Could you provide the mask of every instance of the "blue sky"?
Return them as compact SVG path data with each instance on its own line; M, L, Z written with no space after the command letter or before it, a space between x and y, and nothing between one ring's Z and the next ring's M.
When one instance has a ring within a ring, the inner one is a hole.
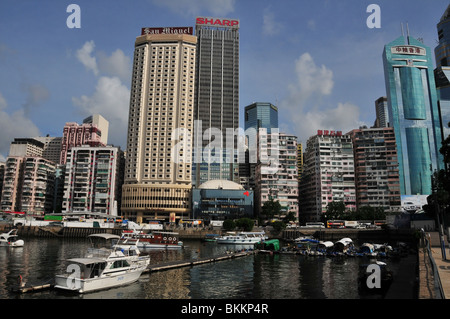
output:
M132 0L69 0L1 0L0 5L0 160L8 155L10 142L16 137L46 136L61 136L65 122L79 122L92 113L101 113L110 123L109 142L125 149L132 59L135 39L142 27L195 26L196 16L235 18L240 19L240 106L242 119L244 107L256 101L271 102L279 107L279 124L281 131L297 135L300 141L304 142L319 129L341 130L346 132L361 125L372 125L375 119L374 102L378 97L386 95L382 62L383 46L401 35L401 23L408 23L411 37L421 38L434 51L437 39L436 25L449 4L449 0L339 0ZM81 11L81 29L69 29L65 23L69 15L66 10L70 3L79 4ZM378 4L381 10L381 28L368 28L366 21L370 14L366 10L371 3Z

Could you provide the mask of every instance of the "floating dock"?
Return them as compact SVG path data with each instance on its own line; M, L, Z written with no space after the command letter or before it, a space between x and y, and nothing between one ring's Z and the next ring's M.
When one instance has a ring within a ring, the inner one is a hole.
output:
M190 261L176 261L158 264L153 265L149 265L149 266L145 272L154 272L168 270L178 268L188 267L203 264L232 259L246 256L253 255L255 251L245 251L241 252L232 253L212 258L203 258L197 259Z

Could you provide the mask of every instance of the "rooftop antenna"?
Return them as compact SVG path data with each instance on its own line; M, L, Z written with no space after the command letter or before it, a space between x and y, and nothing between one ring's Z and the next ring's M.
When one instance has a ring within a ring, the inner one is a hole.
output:
M410 35L408 23L406 23L407 31L407 36L408 46L410 44L409 41L409 37Z
M404 36L404 32L403 23L401 23L401 29L403 38Z

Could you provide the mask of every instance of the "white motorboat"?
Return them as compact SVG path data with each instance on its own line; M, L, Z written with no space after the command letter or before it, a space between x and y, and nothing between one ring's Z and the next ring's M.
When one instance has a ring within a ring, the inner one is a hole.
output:
M83 293L125 285L137 281L142 273L148 266L150 262L150 256L142 256L139 251L136 245L121 245L120 242L113 246L112 240L118 241L120 236L109 234L94 234L87 237L91 239L92 247L88 249L86 257L69 259L66 274L56 275L55 280L55 288L73 291L79 293ZM103 240L103 245L99 245L98 240Z
M2 233L0 236L0 246L19 247L23 247L24 243L24 241L18 237L17 233L17 229L13 229L7 233Z
M237 233L231 232L229 232L224 235L218 238L217 239L217 243L224 244L230 244L249 245L253 245L260 242L265 240L269 237L265 236L265 232L241 232Z

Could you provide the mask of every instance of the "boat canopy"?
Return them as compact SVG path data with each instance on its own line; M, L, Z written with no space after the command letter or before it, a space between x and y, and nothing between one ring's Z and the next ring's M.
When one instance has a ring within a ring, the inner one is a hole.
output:
M113 234L105 233L102 233L98 234L92 234L87 237L94 238L103 238L107 240L110 239L120 239L120 236Z
M105 261L104 259L94 258L74 258L72 259L68 259L67 261L81 264L86 265L90 264L105 263Z
M272 240L268 240L261 242L255 244L256 248L261 249L271 250L276 251L280 250L280 246L279 241L278 239L270 239Z

